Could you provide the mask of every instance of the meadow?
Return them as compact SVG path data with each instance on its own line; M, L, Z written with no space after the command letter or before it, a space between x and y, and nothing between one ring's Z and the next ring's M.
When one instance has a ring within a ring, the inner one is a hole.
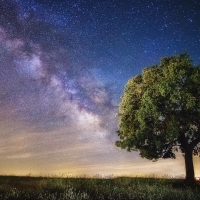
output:
M50 200L97 200L105 200L103 199L116 200L142 199L149 200L164 199L168 200L172 199L185 200L193 200L200 199L200 187L199 183L194 186L185 186L183 179L155 178L148 177L142 178L137 177L133 178L128 177L106 178L74 178L70 177L66 178L51 177L9 176L0 176L0 200L35 200L39 199Z

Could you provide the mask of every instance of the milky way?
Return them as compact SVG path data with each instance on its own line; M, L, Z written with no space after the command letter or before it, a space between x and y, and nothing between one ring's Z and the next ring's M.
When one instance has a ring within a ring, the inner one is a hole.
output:
M114 144L117 139L117 121L116 114L125 83L133 76L140 73L144 68L158 63L161 57L188 52L196 65L200 63L200 2L196 0L135 1L110 0L106 1L78 0L69 1L17 0L0 0L0 138L0 157L2 161L0 167L2 174L57 174L61 173L86 174L109 174L164 173L170 167L177 166L177 169L171 169L168 174L184 174L184 167L182 158L179 154L177 161L160 161L155 164L140 158L137 153L129 153L117 148ZM200 173L197 168L196 172Z

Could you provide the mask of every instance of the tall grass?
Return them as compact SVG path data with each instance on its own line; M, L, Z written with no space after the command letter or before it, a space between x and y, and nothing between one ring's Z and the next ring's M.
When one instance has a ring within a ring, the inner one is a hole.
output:
M0 176L0 199L13 200L33 200L41 199L48 200L59 200L72 199L83 200L110 199L115 200L122 199L126 200L133 199L143 199L147 200L164 199L193 200L200 199L200 185L190 186L185 186L183 180L177 179L153 178L148 177L146 178L134 178L122 177L109 179L97 178L63 178L41 177L28 177L6 176Z

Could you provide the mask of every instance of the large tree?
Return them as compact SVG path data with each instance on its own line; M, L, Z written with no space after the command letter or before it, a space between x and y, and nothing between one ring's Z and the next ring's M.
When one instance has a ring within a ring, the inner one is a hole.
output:
M186 181L191 184L195 181L194 176L193 155L198 155L200 148L199 149L200 137L200 66L194 67L191 60L187 54L181 54L181 55L163 58L159 64L143 70L142 75L138 75L130 79L126 85L122 100L119 106L119 111L118 115L119 119L119 129L117 132L120 139L116 143L117 146L130 151L139 150L141 157L143 157L155 161L161 158L175 158L175 151L181 150L185 160L186 176Z

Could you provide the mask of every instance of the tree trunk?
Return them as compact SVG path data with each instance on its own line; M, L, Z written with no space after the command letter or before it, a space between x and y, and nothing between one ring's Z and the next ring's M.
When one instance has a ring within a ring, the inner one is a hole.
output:
M193 184L195 183L194 172L193 157L193 151L191 150L186 150L185 153L185 160L186 176L186 183L189 184Z

